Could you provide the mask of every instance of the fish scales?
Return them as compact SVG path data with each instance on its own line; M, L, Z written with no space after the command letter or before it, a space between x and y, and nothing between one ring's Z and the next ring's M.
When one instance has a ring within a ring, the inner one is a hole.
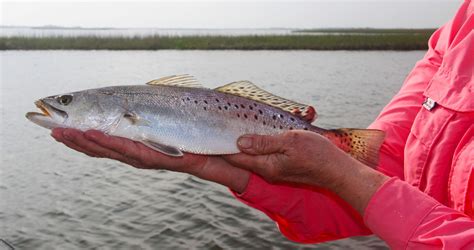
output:
M296 116L271 106L237 96L213 91L208 89L192 88L185 88L173 86L155 86L139 85L135 86L126 86L108 87L97 91L127 99L128 109L136 112L139 116L158 125L150 127L144 126L139 129L149 138L153 138L166 144L177 145L182 151L204 154L228 154L238 152L235 142L240 135L247 134L265 134L269 135L281 133L283 131L295 129L308 130L312 127L309 123ZM109 132L112 134L122 136L131 132L136 128L119 126Z

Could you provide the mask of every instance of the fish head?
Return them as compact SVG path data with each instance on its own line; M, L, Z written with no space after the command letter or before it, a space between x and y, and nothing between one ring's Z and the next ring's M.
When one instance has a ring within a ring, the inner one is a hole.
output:
M50 96L35 101L35 104L43 113L33 112L26 113L26 116L29 120L43 127L51 129L57 127L66 127L75 128L81 130L95 129L105 131L107 131L119 121L124 112L124 110L118 101L116 97L98 92L93 90L82 91Z

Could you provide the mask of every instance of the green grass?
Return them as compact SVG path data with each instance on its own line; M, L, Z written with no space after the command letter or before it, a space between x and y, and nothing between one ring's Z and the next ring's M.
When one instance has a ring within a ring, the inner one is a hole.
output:
M139 37L96 37L92 36L86 37L0 37L0 50L161 50L165 49L186 50L423 50L427 48L427 42L431 32L425 32L419 33L415 32L401 33L397 32L389 33L373 33L353 34L354 30L350 30L351 34L325 35L282 35L260 36L185 36L181 37L161 36Z

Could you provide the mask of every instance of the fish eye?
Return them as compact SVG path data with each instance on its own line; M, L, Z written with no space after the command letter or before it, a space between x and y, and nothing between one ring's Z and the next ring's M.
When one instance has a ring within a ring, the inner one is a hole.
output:
M58 97L57 100L61 105L67 105L71 102L73 98L72 95L62 95Z

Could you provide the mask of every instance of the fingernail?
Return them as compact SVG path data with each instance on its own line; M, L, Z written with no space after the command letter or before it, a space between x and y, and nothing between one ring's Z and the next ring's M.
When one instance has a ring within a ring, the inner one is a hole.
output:
M240 137L238 141L238 145L242 148L247 149L252 147L252 138L248 137Z

